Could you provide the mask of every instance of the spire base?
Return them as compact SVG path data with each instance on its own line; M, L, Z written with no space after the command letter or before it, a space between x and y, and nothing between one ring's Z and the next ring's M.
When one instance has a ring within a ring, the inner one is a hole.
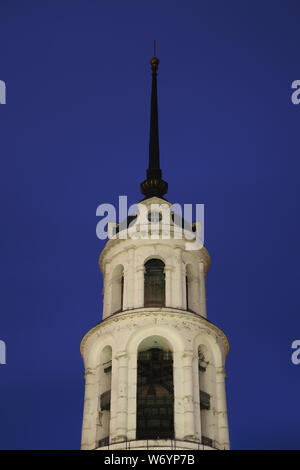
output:
M154 197L159 197L161 198L167 193L168 189L168 183L159 178L154 178L156 177L151 178L148 177L145 181L141 183L141 191L143 195L147 198Z

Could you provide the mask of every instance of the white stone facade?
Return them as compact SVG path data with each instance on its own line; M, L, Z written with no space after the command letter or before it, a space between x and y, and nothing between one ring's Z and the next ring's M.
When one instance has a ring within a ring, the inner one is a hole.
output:
M109 442L109 449L174 449L174 445L179 449L229 449L229 443L225 383L225 359L229 349L228 339L221 330L206 319L205 276L209 267L209 256L205 248L190 251L186 249L186 240L176 238L176 228L172 222L166 227L163 219L158 225L156 237L149 237L108 240L98 262L104 277L103 320L86 334L81 343L81 352L84 360L86 381L82 437L82 449L106 449ZM174 408L174 438L145 441L136 438L137 420L137 373L138 353L154 347L171 352L173 360ZM144 281L145 263L152 258L160 259L164 264L165 288L165 304L161 307L144 307ZM210 400L209 410L200 406L200 389ZM143 202L150 211L151 204L170 204L158 198L152 198ZM99 402L110 394L109 410ZM168 238L163 236L168 229L172 235ZM141 226L141 233L146 228Z

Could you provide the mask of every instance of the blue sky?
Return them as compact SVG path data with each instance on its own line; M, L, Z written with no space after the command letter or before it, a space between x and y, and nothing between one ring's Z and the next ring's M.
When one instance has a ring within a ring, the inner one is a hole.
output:
M0 106L1 254L0 339L7 343L7 365L0 365L0 449L78 449L80 444L84 389L83 366L78 347L82 336L101 319L102 282L97 257L105 244L96 238L96 207L103 202L117 204L119 195L127 195L130 204L140 201L139 183L144 180L147 165L151 76L149 63L155 38L160 62L158 81L160 142L163 177L169 184L168 201L183 203L205 203L205 241L211 256L211 266L207 279L208 318L227 332L231 347L227 365L227 391L231 445L233 449L299 448L299 403L300 367L291 363L291 342L300 338L299 302L299 170L299 137L300 107L291 103L291 83L300 78L299 55L299 2L295 1L135 1L26 1L2 0L0 4L0 79L6 82L8 104Z

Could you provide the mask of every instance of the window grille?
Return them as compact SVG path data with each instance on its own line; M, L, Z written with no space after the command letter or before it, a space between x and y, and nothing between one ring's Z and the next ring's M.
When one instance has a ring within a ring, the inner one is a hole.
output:
M207 410L211 409L210 408L210 395L207 393L203 391L200 391L200 409Z
M111 392L110 390L101 394L100 399L100 404L101 410L110 410L110 400Z
M165 439L174 437L174 403L173 380L173 366L172 353L169 351L163 351L157 348L154 348L147 351L140 352L138 356L137 399L137 439Z
M157 259L150 259L145 265L145 273L144 296L144 307L165 307L165 283L164 264L161 260Z

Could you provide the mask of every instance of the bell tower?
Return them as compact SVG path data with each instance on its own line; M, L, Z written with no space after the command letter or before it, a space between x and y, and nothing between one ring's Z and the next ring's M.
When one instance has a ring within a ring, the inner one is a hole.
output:
M228 340L222 330L207 320L205 289L205 281L210 263L209 254L204 246L188 250L187 240L193 237L194 223L184 230L184 220L176 216L172 209L172 204L164 198L169 186L162 178L159 157L157 86L158 57L151 58L152 80L149 152L149 162L146 180L141 183L141 191L144 197L137 207L137 214L114 226L114 234L107 242L99 258L99 265L104 278L103 303L103 319L84 336L80 345L85 367L85 394L82 433L82 449L167 449L189 450L206 449L229 449L229 440L225 384L225 361L229 348Z

